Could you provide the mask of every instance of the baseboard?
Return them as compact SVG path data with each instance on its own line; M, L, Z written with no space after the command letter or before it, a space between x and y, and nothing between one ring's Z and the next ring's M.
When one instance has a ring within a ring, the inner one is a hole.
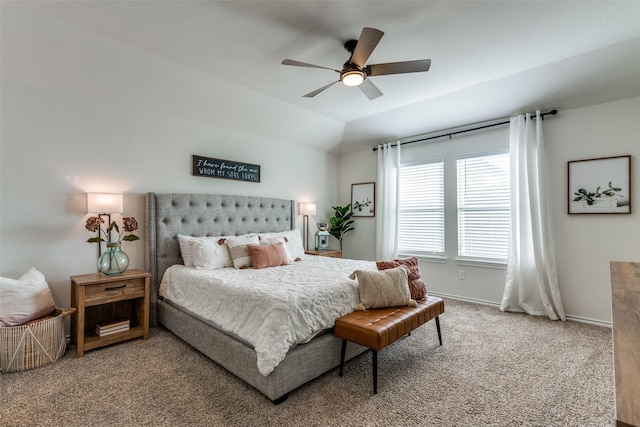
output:
M495 307L499 309L499 304L495 302L491 301L465 297L461 296L448 294L439 292L435 292L429 291L428 293L429 295L449 299L478 304L487 305Z
M499 309L500 304L492 301L483 300L474 298L470 298L461 296L448 294L439 292L433 292L429 291L429 295L437 296L443 298L478 304L486 305L494 307ZM611 328L613 323L594 319L584 317L565 314L566 319L569 320L593 325L597 326Z
M599 320L582 317L580 316L566 315L567 320L570 320L602 327L612 328L612 323Z

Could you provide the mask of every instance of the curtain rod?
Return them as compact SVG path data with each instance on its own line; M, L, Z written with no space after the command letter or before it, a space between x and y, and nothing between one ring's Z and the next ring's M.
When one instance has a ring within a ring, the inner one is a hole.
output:
M406 141L397 143L392 145L393 148L398 145L402 145L425 141L445 137L450 137L454 135L487 128L508 124L510 123L510 120L494 123L461 130L457 131L444 133L436 136L427 137L414 140ZM555 109L541 114L541 119L548 115L556 115L559 111ZM376 151L379 149L375 147L371 150ZM436 131L430 133L443 132L441 131ZM536 116L531 117L535 118Z

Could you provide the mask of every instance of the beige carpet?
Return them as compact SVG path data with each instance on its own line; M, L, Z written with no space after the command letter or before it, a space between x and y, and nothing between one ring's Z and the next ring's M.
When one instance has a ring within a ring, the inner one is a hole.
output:
M503 313L492 307L447 300L445 313L441 317L444 346L438 346L434 321L379 353L379 393L373 396L371 378L371 353L367 352L346 364L344 377L338 377L337 368L291 393L288 399L278 406L162 328L153 329L150 340L136 340L85 353L85 357L77 360L73 347L57 362L34 370L0 375L0 426L236 426L615 426L611 329L571 322L556 322L520 314Z

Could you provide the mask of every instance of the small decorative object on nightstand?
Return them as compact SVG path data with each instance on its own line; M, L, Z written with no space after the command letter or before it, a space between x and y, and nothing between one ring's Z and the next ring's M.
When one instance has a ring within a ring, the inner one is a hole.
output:
M340 250L329 249L325 250L313 250L305 251L305 254L312 255L328 257L337 258L342 258L342 251Z
M326 250L330 248L330 234L328 231L328 223L316 223L318 230L315 234L315 250Z
M76 343L77 349L77 357L83 357L84 351L139 337L147 340L149 336L149 295L150 273L141 270L131 269L117 276L110 276L100 273L71 276L71 305L77 309L71 320L71 341Z

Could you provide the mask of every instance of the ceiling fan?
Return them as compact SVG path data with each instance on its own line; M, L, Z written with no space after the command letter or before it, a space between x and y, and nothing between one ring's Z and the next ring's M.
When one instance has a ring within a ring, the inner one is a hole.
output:
M383 75L398 74L429 71L431 59L364 65L384 34L381 30L366 27L362 30L359 40L350 40L344 43L344 47L352 56L343 64L343 69L339 70L288 59L283 60L280 64L303 67L326 69L334 71L340 74L340 79L309 93L303 97L313 97L339 82L347 86L358 86L363 93L371 100L376 99L384 94L378 88L368 77Z

